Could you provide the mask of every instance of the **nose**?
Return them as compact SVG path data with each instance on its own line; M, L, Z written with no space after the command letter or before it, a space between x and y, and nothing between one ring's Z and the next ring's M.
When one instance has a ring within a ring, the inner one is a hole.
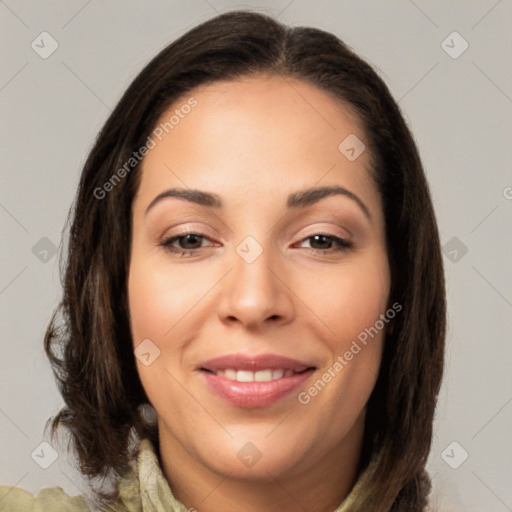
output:
M291 277L286 273L284 262L276 255L271 254L270 250L265 249L253 262L251 257L247 258L243 251L236 252L231 260L233 264L229 273L219 284L217 314L223 323L239 323L247 329L256 330L263 330L273 325L284 325L294 320L295 311L292 288Z

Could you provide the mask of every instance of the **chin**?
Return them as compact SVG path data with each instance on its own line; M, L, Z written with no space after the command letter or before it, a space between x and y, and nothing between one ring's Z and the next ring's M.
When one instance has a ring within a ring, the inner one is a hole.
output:
M209 466L211 470L223 476L229 474L230 478L234 478L243 480L250 479L267 480L272 481L276 478L290 477L300 471L302 458L304 453L304 445L296 431L293 436L288 436L288 444L283 444L281 439L277 437L273 440L267 437L269 433L251 435L250 429L244 431L243 440L241 436L236 436L227 442L215 442L211 444L218 449L199 454L204 466Z
M211 469L220 475L224 476L229 475L229 479L248 480L255 480L272 482L276 479L282 479L292 477L297 471L297 465L298 461L288 455L264 452L264 451L253 455L253 460L251 461L248 454L244 455L244 461L239 460L237 456L228 458L222 461L218 460L212 461L208 461Z

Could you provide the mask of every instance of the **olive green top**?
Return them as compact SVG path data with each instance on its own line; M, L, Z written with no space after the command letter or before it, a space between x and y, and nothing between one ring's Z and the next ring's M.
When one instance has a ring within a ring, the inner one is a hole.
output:
M143 439L140 444L136 465L136 470L118 480L120 504L101 510L109 512L189 512L188 508L174 497L167 481L164 476L152 443L147 439ZM59 487L42 489L36 496L21 488L4 486L0 486L0 511L6 512L93 512L83 496L70 497ZM340 506L334 512L348 512L354 508L356 489L362 485L363 473L350 493Z

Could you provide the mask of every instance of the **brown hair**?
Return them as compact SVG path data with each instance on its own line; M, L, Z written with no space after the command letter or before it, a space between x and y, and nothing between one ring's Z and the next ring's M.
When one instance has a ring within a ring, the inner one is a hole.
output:
M60 424L68 429L81 472L90 478L125 475L137 450L130 446L132 436L149 438L158 449L158 428L146 419L139 406L149 403L136 369L129 325L127 285L131 240L131 205L140 180L140 166L136 166L101 199L95 192L142 147L162 114L180 97L201 85L262 73L295 78L314 85L331 94L353 110L364 128L372 161L372 174L382 198L391 275L390 303L399 302L403 307L386 336L379 377L368 403L360 471L371 463L375 470L358 490L356 511L420 511L426 505L431 482L424 468L431 445L434 411L442 377L446 313L444 279L439 237L429 190L414 140L389 90L371 66L334 35L314 28L286 26L265 15L244 11L232 11L201 23L162 50L134 79L101 130L83 168L74 206L63 286L63 298L53 315L45 337L45 347L66 405L51 421L52 437ZM64 320L58 327L56 317L60 310Z

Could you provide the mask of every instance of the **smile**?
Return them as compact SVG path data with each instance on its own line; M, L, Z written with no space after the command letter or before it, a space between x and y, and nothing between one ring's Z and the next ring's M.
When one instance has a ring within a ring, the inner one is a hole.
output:
M254 372L249 370L243 370L227 369L225 370L219 370L213 373L218 376L223 376L230 380L241 382L265 382L291 376L296 373L290 369L267 369Z
M301 387L304 383L314 372L316 368L308 363L281 356L269 354L254 356L249 356L242 354L230 354L204 362L198 368L208 390L224 401L235 406L245 408L258 408L270 406L283 399Z

